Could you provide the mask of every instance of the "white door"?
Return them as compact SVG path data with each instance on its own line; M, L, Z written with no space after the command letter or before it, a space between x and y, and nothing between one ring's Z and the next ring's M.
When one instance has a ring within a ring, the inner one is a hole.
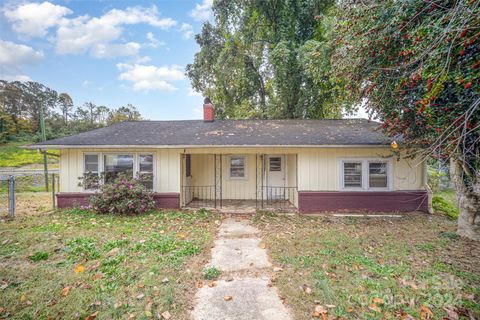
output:
M267 155L267 164L266 168L267 172L266 177L267 178L266 185L266 193L267 199L285 199L285 165L284 161L285 159L283 155Z

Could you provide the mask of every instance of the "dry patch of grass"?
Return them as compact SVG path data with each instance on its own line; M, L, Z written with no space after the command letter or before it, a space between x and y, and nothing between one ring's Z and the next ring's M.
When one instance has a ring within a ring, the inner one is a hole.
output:
M136 217L99 215L75 209L71 210L37 215L21 216L13 221L1 221L0 226L0 285L0 318L19 319L67 319L93 317L97 319L158 318L163 312L169 312L173 319L187 319L197 281L203 279L202 270L209 257L209 252L219 217L207 212L188 213L169 211L153 213Z
M461 319L480 319L480 244L458 238L455 232L455 223L445 217L424 215L408 215L400 219L365 218L304 217L298 216L291 217L262 214L252 219L261 230L274 264L282 266L284 270L277 273L274 280L286 302L293 310L295 319L310 319L314 316L332 319L453 319L457 316Z

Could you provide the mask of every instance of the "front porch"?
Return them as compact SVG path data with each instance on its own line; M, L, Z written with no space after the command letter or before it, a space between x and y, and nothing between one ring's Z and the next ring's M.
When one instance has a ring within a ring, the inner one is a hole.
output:
M197 209L201 208L214 209L222 212L241 213L250 213L259 210L264 210L282 212L297 212L298 204L297 171L297 154L265 154L252 153L248 154L182 154L181 205L183 209Z

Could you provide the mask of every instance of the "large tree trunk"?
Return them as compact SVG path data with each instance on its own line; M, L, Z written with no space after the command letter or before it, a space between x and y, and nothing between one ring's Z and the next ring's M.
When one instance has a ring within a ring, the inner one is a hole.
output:
M460 161L452 159L450 163L450 169L451 177L455 187L460 213L458 220L458 229L457 231L459 235L475 240L480 241L480 180L477 173L473 180L472 185L466 186L464 178L464 174L465 174Z

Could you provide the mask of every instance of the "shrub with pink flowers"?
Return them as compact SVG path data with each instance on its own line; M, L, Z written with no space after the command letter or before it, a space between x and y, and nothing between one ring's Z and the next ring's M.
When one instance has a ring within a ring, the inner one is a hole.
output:
M143 185L141 179L129 177L125 175L119 175L113 182L107 183L100 186L98 191L90 199L90 204L93 210L102 213L106 213L132 215L136 215L141 214L153 209L155 205L152 192Z

